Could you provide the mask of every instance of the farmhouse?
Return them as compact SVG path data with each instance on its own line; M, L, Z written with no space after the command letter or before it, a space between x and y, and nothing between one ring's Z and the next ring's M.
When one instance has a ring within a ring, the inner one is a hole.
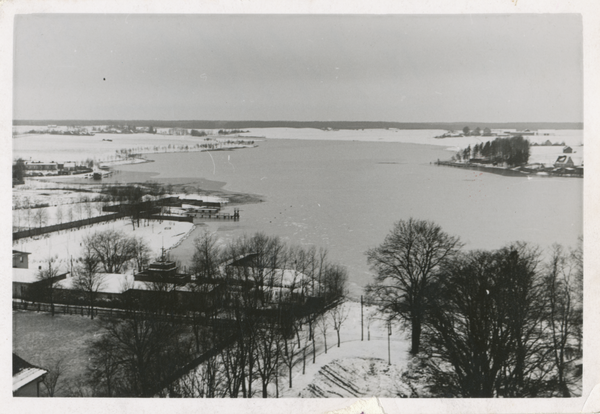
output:
M25 162L25 170L30 171L58 171L58 164L54 162L39 162L27 161L29 162Z
M39 280L38 275L40 270L42 270L42 265L37 269L30 269L28 265L28 257L29 253L13 250L13 298L23 298L27 297L31 290L38 286L49 283L49 280ZM70 272L59 268L52 280L52 282L57 282L66 279Z

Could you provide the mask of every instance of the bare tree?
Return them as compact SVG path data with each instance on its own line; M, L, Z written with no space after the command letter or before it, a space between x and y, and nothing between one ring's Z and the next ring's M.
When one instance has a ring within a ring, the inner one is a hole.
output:
M103 211L104 203L101 201L95 201L93 205L96 212L97 217L98 216L102 215Z
M89 363L87 376L92 389L93 395L99 397L112 397L118 395L117 391L125 388L123 382L125 379L121 371L120 358L118 346L113 339L106 336L104 336L99 339L92 342L88 346L87 351L89 358Z
M40 295L42 300L48 300L51 305L51 313L53 317L55 313L54 300L56 286L59 282L58 278L59 274L59 264L56 257L51 257L46 260L45 266L41 266L37 273L38 282L36 286L37 293Z
M29 197L23 197L22 204L22 205L25 210L25 216L27 220L27 228L31 227L31 216L32 218L31 203Z
M195 250L192 259L191 271L195 276L198 281L209 281L214 280L220 277L219 263L221 254L219 249L217 246L217 240L215 236L209 232L205 231L201 236L197 237L194 241Z
M245 355L243 351L245 349L237 342L230 346L225 348L221 354L221 358L223 369L223 374L225 378L225 385L229 398L237 398L242 387L242 383L244 380L244 367Z
M102 264L106 273L120 273L125 265L136 256L136 247L131 238L127 237L124 233L113 230L106 230L91 234L82 240L87 249L90 249Z
M43 227L47 222L48 218L48 214L46 209L44 208L36 208L35 211L34 215L34 219L38 227Z
M84 208L81 202L76 202L74 205L73 210L77 219L78 220L84 219L83 218L83 214Z
M324 343L324 351L326 355L328 350L327 341L327 333L329 326L328 317L327 319L328 314L324 313L317 318L316 324L323 335Z
M55 214L56 221L58 224L62 224L63 218L63 210L61 205L58 205L56 209Z
M340 348L340 331L342 326L347 319L349 315L349 308L346 303L342 302L331 310L331 317L333 322L333 326L337 334L337 347Z
M46 389L46 396L50 397L54 397L59 389L59 380L64 370L64 357L57 359L53 361L46 367L47 373L44 377L42 381Z
M160 392L162 384L185 365L190 359L190 342L186 338L185 331L182 325L165 320L152 314L144 315L133 312L123 320L107 322L102 337L92 343L91 349L100 350L90 362L90 379L96 381L92 385L108 393L108 376L111 378L110 392L116 397L151 397ZM104 366L99 358L103 358L111 362L108 367Z
M542 320L544 305L543 293L544 287L537 270L538 252L523 244L515 244L493 252L478 251L462 255L445 265L435 288L434 300L428 321L426 345L430 354L428 361L440 385L452 396L490 398L495 396L512 397L538 396L548 372Z
M130 239L130 244L131 252L133 256L133 261L138 271L141 271L147 267L150 262L151 258L151 252L150 248L143 238L139 237L132 236Z
M582 275L580 261L582 257L575 254L567 255L561 246L554 245L551 258L546 273L545 282L547 297L547 323L551 331L551 347L556 369L556 380L559 392L562 397L570 397L568 370L573 361L580 357L581 352L578 345L581 340L579 327L582 322L582 293L581 289Z
M297 323L295 320L292 327L292 332L286 332L283 336L283 350L280 352L283 364L288 368L288 374L289 388L292 388L292 371L294 366L296 365L300 346L300 342L295 340L294 335L299 336Z
M74 288L80 290L86 294L87 298L90 316L93 321L94 317L94 306L98 293L104 288L105 280L105 275L98 272L100 260L90 246L86 245L84 249L84 254L79 260L79 264L75 273L74 280Z
M69 222L73 222L75 219L75 215L74 211L73 204L69 204L67 211L67 215Z
M89 197L84 197L82 200L83 208L85 212L88 219L92 217L93 213L93 206L91 201Z
M281 341L281 334L278 326L274 323L269 326L261 330L259 334L255 336L257 344L256 349L256 361L258 374L261 380L262 388L262 397L267 399L268 395L267 390L268 384L272 382L276 376L281 363L280 356L280 351L282 350Z
M380 304L380 309L388 314L389 319L399 319L411 324L411 354L419 353L421 330L426 317L429 300L429 290L436 273L442 264L456 254L462 245L458 238L450 236L442 231L441 227L429 221L411 219L407 221L401 220L397 222L382 244L366 252L368 262L375 274L375 282L367 288L367 293Z

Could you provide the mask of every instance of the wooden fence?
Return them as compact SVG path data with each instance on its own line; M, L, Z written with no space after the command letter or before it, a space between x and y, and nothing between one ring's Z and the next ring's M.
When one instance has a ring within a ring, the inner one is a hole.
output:
M26 230L15 232L13 232L13 241L25 238L74 228L78 228L92 224L115 220L126 216L126 213L115 213L74 221L48 226L44 227L33 228Z

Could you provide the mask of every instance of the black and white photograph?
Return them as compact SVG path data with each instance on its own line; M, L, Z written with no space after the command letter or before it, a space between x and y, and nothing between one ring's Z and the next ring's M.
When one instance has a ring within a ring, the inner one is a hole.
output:
M100 410L99 397L115 410L124 410L119 401L144 404L145 412L172 406L149 398L176 399L192 410L215 406L214 412L268 412L319 413L376 396L381 412L458 411L497 412L591 412L588 398L598 379L593 337L597 334L597 275L592 264L597 223L586 219L594 205L588 182L597 170L597 114L590 118L587 94L598 83L590 75L586 40L592 19L566 8L545 12L409 12L360 9L354 13L268 10L248 11L242 8L183 9L137 8L93 9L58 1L56 8L3 8L12 36L3 49L10 88L2 121L6 189L3 200L13 228L2 237L12 241L12 287L4 312L7 347L12 344L12 409L42 397ZM505 1L515 9L523 2Z

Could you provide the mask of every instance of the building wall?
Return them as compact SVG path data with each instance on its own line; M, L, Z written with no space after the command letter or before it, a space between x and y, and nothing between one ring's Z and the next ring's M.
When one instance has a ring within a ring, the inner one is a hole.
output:
M12 284L13 296L11 296L15 299L26 299L27 297L27 288L28 290L30 284L21 282L14 282L14 280Z
M39 397L39 391L40 387L39 385L41 381L42 380L36 380L22 387L13 393L14 398L15 397Z
M28 170L42 170L46 171L53 170L57 170L59 166L55 163L26 163L25 165L25 169Z
M16 253L18 254L13 254L13 268L22 268L27 269L28 267L28 255L26 254L22 254Z

